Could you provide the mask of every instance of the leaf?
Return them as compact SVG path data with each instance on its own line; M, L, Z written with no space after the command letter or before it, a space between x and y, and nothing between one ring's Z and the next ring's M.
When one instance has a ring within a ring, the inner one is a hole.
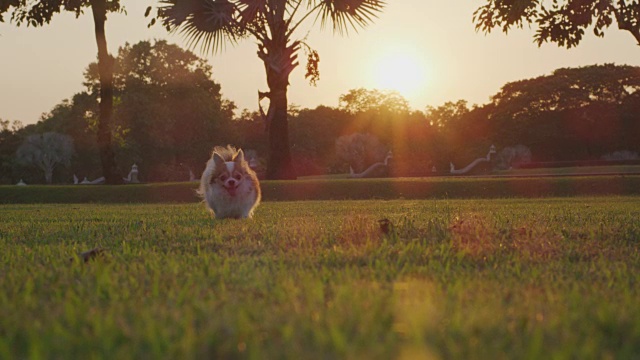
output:
M308 79L310 84L317 87L317 82L320 78L319 65L320 59L319 55L317 51L312 49L305 44L305 52L307 56L307 61L305 79Z
M235 43L238 37L242 37L243 29L237 18L239 16L234 5L228 1L186 0L163 0L159 13L165 27L171 31L179 32L186 37L189 48L199 44L203 53L211 51L215 53L223 45L225 40Z
M330 19L332 23L334 31L341 34L346 32L351 27L357 31L357 27L364 27L369 24L386 5L385 1L379 0L323 0L320 5L320 12L321 24L324 26Z

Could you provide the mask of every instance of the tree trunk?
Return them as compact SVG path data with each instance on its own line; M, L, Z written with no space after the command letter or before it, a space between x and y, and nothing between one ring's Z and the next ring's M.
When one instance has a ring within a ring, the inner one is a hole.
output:
M287 111L288 110L287 91L286 86L283 88L270 88L271 95L268 114L269 118L268 134L269 142L269 151L267 171L266 175L267 179L296 179L295 171L292 160L290 150Z
M95 33L98 50L98 66L100 82L100 94L99 115L97 133L97 143L100 155L105 183L113 185L123 183L122 177L118 173L116 168L111 133L111 121L113 110L113 59L108 52L106 40L105 28L106 16L106 0L91 0L90 2L93 14L95 29Z
M298 41L289 46L286 34L286 26L284 21L280 20L271 28L273 37L259 47L258 55L263 60L265 67L269 92L266 96L270 99L269 109L266 116L269 145L268 161L266 175L267 179L278 179L287 180L296 179L295 169L292 160L290 150L287 111L288 111L287 90L289 83L289 76L292 70L298 65L296 52L299 48Z

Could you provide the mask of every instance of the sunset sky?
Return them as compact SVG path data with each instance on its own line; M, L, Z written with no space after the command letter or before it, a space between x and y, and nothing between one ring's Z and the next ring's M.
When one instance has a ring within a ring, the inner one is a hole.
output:
M308 43L319 52L321 77L317 87L310 86L304 78L303 65L292 73L289 94L290 103L309 108L319 105L337 106L339 96L355 88L382 89L391 88L399 91L415 110L424 110L427 105L438 106L447 101L466 100L471 104L483 104L507 82L548 74L559 67L573 67L607 63L640 65L640 50L631 35L612 26L602 38L597 38L590 32L577 48L569 50L547 43L540 48L532 42L532 29L516 30L506 35L498 31L487 35L475 31L472 21L473 11L484 2L480 0L463 1L389 0L379 19L366 28L342 37L316 24L298 32L297 36L302 39L309 32ZM97 52L90 11L76 20L72 14L58 15L51 24L42 28L17 27L8 23L0 23L0 119L19 120L26 124L33 123L57 104L83 90L83 71L90 62L95 61ZM255 41L248 39L235 46L229 45L219 54L202 54L195 48L195 53L206 58L213 67L213 79L222 85L223 96L235 102L239 109L257 110L257 90L267 91L263 65L257 57ZM160 25L148 30L143 13L150 1L122 0L129 15L111 14L107 22L107 39L112 55L126 42L133 43L143 40L162 38L185 47L181 35L168 34Z

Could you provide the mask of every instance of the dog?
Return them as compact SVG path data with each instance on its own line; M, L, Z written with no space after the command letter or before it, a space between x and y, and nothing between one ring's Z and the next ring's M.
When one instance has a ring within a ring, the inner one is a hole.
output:
M215 147L202 175L198 192L203 199L208 209L213 213L214 217L219 219L228 218L234 218L238 219L251 218L261 199L261 191L258 177L245 160L243 151L229 145L225 147Z

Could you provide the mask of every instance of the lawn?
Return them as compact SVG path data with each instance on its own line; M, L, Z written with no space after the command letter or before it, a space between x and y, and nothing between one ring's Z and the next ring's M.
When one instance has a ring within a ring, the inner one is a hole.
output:
M497 359L504 358L559 359L615 358L631 359L640 357L640 198L636 196L523 199L489 199L369 200L264 202L252 221L212 220L202 204L76 204L60 205L8 204L0 206L0 358L148 358L152 359L227 358L289 358L293 359L360 358L366 359L417 358ZM106 251L86 263L73 255L98 246Z
M556 176L579 175L591 174L594 175L621 174L635 175L640 174L640 165L609 165L607 166L578 166L551 168L536 168L514 169L499 171L495 171L494 175L503 176Z

